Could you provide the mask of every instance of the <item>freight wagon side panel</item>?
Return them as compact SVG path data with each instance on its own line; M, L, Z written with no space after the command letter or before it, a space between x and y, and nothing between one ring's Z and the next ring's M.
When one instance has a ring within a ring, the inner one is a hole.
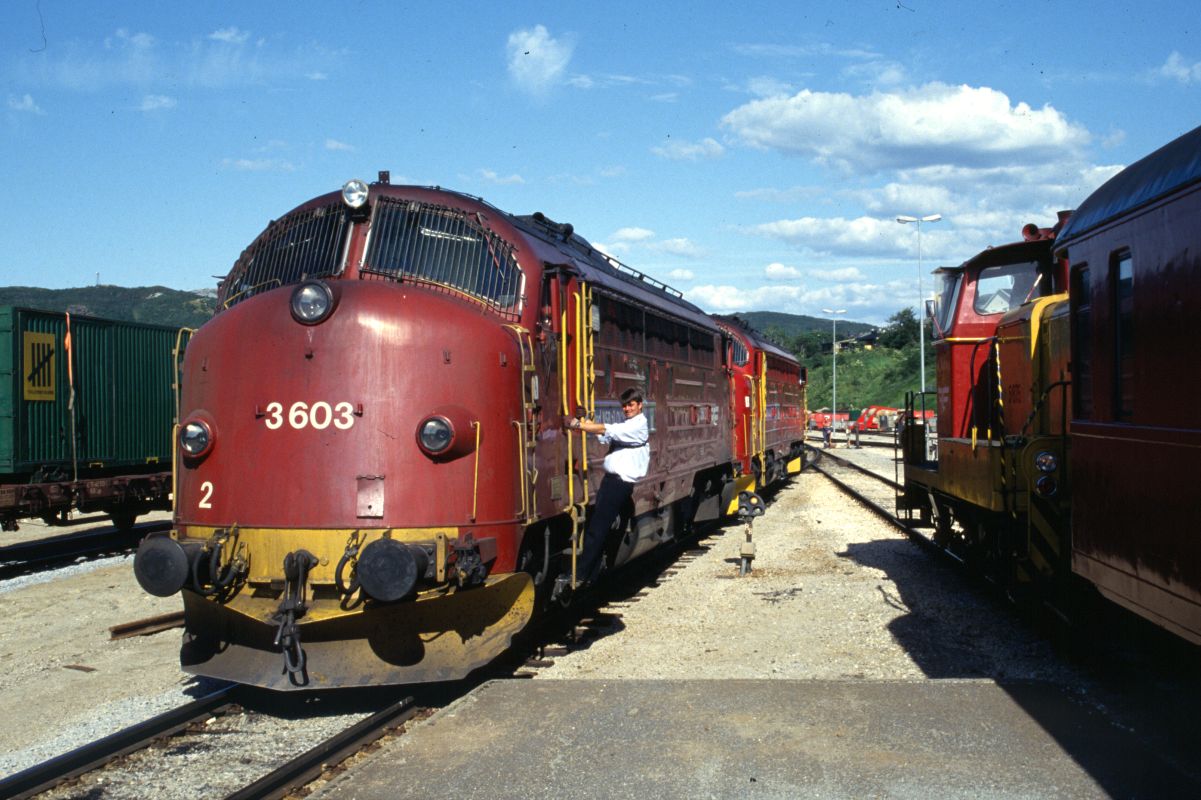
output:
M71 316L70 372L66 344L67 321L64 314L19 308L0 308L0 453L0 474L27 477L38 471L60 470L60 478L70 479L75 461L81 476L90 471L170 464L171 434L175 411L174 392L176 329L77 316ZM72 430L76 446L72 453Z

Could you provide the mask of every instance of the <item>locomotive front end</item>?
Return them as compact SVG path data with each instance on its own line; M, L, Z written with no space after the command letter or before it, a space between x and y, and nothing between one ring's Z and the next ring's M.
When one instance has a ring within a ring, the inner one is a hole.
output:
M188 672L280 689L407 683L457 679L502 653L533 614L532 578L515 567L526 510L518 455L524 446L522 313L525 280L513 246L491 228L483 205L462 196L431 190L360 184L306 204L273 224L250 246L221 287L225 309L195 335L187 353L179 430L175 531L144 541L134 565L139 582L154 595L183 591L186 627L180 661Z

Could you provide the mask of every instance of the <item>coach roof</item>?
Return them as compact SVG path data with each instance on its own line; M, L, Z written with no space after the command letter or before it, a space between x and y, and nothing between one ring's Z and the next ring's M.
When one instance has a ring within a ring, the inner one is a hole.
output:
M1058 236L1056 250L1060 249L1072 240L1113 219L1176 190L1201 181L1201 127L1197 127L1123 170L1092 193L1074 213Z

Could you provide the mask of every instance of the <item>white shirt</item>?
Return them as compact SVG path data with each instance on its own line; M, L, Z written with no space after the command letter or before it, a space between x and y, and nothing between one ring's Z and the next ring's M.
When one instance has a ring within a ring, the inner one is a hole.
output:
M649 436L648 423L644 414L640 413L619 423L605 423L605 433L597 438L604 444L616 444L604 458L604 468L606 472L615 474L628 483L634 483L646 475L649 468Z

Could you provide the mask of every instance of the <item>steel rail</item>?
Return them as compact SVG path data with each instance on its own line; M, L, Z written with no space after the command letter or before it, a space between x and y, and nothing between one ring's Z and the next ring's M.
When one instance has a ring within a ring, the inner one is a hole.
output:
M168 521L139 523L125 532L114 527L66 534L0 547L0 579L8 578L32 569L43 569L79 558L114 552L126 551L135 547L145 535L170 529L172 523Z
M47 790L64 781L91 771L121 756L144 748L158 739L175 734L196 722L204 720L234 705L232 696L239 687L231 685L209 695L139 723L0 780L0 800L27 798Z
M396 727L414 716L418 710L412 697L407 697L345 729L240 790L226 796L225 800L277 800L293 790L312 782L327 768L335 766L367 745L385 735L389 728Z
M842 466L846 466L863 474L878 480L884 483L894 490L898 490L904 487L895 481L850 460L832 453L827 452L822 454Z

